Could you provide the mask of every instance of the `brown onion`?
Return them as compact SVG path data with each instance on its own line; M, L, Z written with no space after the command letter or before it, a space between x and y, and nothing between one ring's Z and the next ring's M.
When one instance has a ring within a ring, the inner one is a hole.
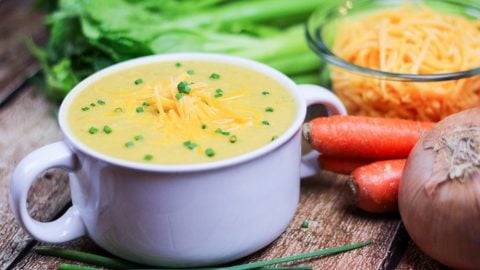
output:
M420 249L433 258L446 265L461 269L480 269L480 108L474 108L449 116L437 124L420 139L410 154L405 167L399 189L399 208L402 220L410 236Z

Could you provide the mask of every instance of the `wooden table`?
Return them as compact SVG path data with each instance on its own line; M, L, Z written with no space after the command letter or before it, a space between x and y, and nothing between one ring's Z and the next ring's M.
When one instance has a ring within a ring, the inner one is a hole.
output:
M34 58L29 54L24 45L24 36L30 37L37 42L41 43L45 41L47 33L42 23L42 14L31 10L33 0L8 0L0 2L0 191L0 269L55 269L59 263L68 261L51 257L39 256L32 250L35 246L41 244L23 232L10 211L8 200L8 184L13 168L26 154L43 145L62 139L54 114L57 105L48 101L28 78L37 72L39 67ZM294 219L285 233L268 247L243 260L252 261L288 255L372 239L376 242L367 247L350 252L308 261L315 269L441 269L445 267L427 257L412 243L403 227L398 214L376 215L367 214L353 208L349 201L349 191L344 179L326 174L302 181L300 205ZM62 213L70 203L70 194L66 173L60 170L51 170L42 175L29 193L29 203L30 213L37 219L45 221L54 219ZM104 253L91 241L85 237L59 246L86 251ZM300 227L305 219L311 225L307 228Z

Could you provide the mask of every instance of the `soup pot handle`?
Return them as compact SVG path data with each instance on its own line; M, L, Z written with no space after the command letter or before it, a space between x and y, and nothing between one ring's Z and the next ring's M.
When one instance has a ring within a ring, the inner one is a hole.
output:
M24 230L36 239L43 242L58 243L68 241L80 237L86 233L85 227L79 213L78 209L74 206L70 207L61 217L51 222L41 222L33 219L29 214L27 208L27 196L30 188L40 174L46 170L52 168L63 168L72 171L79 167L77 157L64 142L56 142L38 149L26 156L17 166L14 171L10 180L10 206L16 218Z
M336 95L329 90L326 89L317 85L304 84L302 85L298 85L298 89L301 91L308 106L316 104L320 104L324 105L331 114L335 114L346 115L347 113L346 109L343 104ZM319 153L313 150L306 154L302 157L300 173L302 178L312 176L318 173L319 169L317 160Z

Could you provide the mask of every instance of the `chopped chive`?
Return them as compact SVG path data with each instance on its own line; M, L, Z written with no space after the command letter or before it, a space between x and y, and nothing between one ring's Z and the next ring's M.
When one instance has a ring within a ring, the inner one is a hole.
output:
M179 92L180 93L189 94L191 92L191 88L189 87L187 82L186 81L182 81L178 83L177 88Z
M175 96L176 99L179 100L183 98L183 95L181 93L177 93Z
M144 102L143 101L142 106L146 107L151 105L147 102Z
M88 131L90 134L94 134L98 132L98 128L91 126L93 127L90 127Z
M143 140L145 138L141 135L136 135L135 137L134 135L134 140L137 141Z
M306 220L304 220L301 225L301 228L308 228L309 226L309 222Z
M177 67L181 67L182 65L182 63L178 62L176 62L175 65Z
M82 111L86 111L89 110L89 107L82 107L81 109Z
M119 107L118 107L114 109L114 112L120 113L118 112L123 112L123 109Z
M279 137L277 136L272 136L271 141L273 141L277 139Z
M270 95L270 92L268 91L264 91L263 90L262 95L266 96Z
M187 141L186 141L182 144L186 147L191 150L192 150L197 147L197 144L189 140Z
M106 124L103 128L103 132L107 133L105 134L110 134L112 132L112 128L107 125Z
M214 96L215 98L222 97L224 93L222 89L218 88L220 89L216 89L215 92Z
M134 83L136 85L142 84L143 83L143 79L141 78L139 78L135 80Z
M212 148L208 148L205 150L205 154L209 157L213 157L215 154L214 150Z
M274 112L274 108L272 107L267 107L266 109L265 107L265 112Z
M202 124L201 126L201 130L202 128L203 130L207 128L207 125L206 124Z
M192 75L196 74L195 73L195 71L193 70L189 70L188 69L187 74Z
M105 101L101 100L97 100L97 104L101 105L105 105Z
M95 107L96 105L96 104L92 102L91 104L90 102L90 105L91 107Z
M220 75L216 73L212 73L209 78L212 79L219 79L220 77Z
M270 122L266 120L263 120L262 123L262 125L267 126L271 125L270 124Z
M230 143L235 143L237 141L237 137L234 135L232 135L232 137L231 135L229 139Z
M147 154L144 156L144 160L149 161L151 161L153 159L153 155L149 154Z
M129 141L124 144L125 146L125 147L129 148L134 146L134 143L131 141Z
M140 113L144 112L144 108L142 107L137 107L136 110L137 113Z
M229 135L230 133L230 132L222 130L221 128L217 128L215 131L215 133L221 134L224 135Z

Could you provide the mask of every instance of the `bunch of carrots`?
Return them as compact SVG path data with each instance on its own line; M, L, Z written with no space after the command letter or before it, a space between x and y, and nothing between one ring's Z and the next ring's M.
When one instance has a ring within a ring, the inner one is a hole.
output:
M313 148L321 153L318 159L319 164L322 169L342 174L349 174L349 184L352 190L358 207L368 212L379 213L394 211L398 210L398 187L408 155L421 136L435 124L431 122L422 122L410 120L379 118L363 116L344 116L337 115L328 117L319 117L303 125L303 137L311 144Z

